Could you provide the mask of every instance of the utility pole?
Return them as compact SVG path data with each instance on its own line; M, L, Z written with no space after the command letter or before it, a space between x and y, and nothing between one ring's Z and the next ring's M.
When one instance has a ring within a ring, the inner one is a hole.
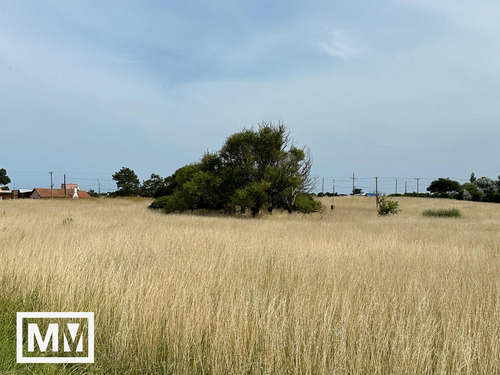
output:
M417 184L417 194L419 194L419 182L420 178L416 178Z
M99 197L101 193L100 188L100 179L97 179L98 185L98 191Z
M378 211L379 206L379 202L378 185L378 177L375 177L376 189L376 205Z
M325 180L323 176L322 181L322 192L324 195L324 180Z
M66 174L64 174L64 197L67 198L67 194L66 181Z
M396 177L396 179L395 182L396 180L395 193L398 194L398 180Z
M352 181L353 179L352 190L352 194L354 197L355 183L355 175L353 172Z
M407 193L407 181L405 181L405 196Z
M335 179L333 179L332 190L332 203L331 208L332 210L334 209L334 205L335 189Z
M51 180L51 198L53 198L53 172L51 172L53 171L49 172Z

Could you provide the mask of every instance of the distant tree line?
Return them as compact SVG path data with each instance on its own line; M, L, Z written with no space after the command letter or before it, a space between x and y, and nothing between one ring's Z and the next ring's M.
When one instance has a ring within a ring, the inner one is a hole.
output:
M433 197L436 198L449 198L463 200L500 203L500 175L496 180L486 177L476 178L475 174L472 173L469 181L465 183L461 184L457 181L446 178L439 178L431 182L431 183L427 189L428 193L413 193L405 194L405 196Z
M138 195L157 198L149 207L169 213L200 209L212 209L233 212L239 211L243 213L248 209L253 216L264 210L269 212L278 209L308 213L318 211L321 207L321 203L313 199L311 192L315 183L310 175L312 161L308 150L304 147L300 148L295 146L287 129L283 123L262 122L256 129L245 129L228 137L220 150L216 152L206 152L199 162L186 165L178 169L170 176L163 178L156 174L152 174L150 179L143 181L142 185L133 171L125 167L113 175L119 189L113 195L120 196Z

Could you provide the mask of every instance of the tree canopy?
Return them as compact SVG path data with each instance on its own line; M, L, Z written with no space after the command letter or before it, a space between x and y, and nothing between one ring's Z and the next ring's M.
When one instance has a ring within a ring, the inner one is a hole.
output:
M430 186L426 189L432 194L433 197L448 197L463 200L467 200L500 203L500 175L497 180L486 177L477 178L472 172L469 181L461 184L457 181L450 180L450 178L440 178L431 182Z
M115 180L117 185L118 189L114 194L121 196L129 196L138 195L139 193L140 182L137 176L133 170L127 167L123 167L111 177Z
M222 209L233 212L238 208L243 211L249 209L254 216L264 209L270 212L278 208L294 211L309 212L317 210L322 206L308 194L312 186L310 174L311 166L311 158L308 149L295 147L288 130L283 123L262 122L256 129L245 129L228 137L220 150L212 153L207 152L198 163L185 165L177 170L172 176L168 177L167 185L171 192L152 205L153 208L161 208L167 212L172 212L199 209Z
M500 203L500 175L497 181L491 179L487 177L482 177L476 180L474 183L481 195L483 201Z
M140 188L140 195L143 197L152 197L157 198L162 196L169 195L173 193L173 191L170 186L171 184L171 177L163 178L159 175L152 173L149 180L144 180Z
M452 180L449 178L439 178L439 179L432 181L430 185L427 189L430 193L436 194L447 195L453 193L460 193L462 190L461 184L457 181Z
M11 180L7 175L7 173L6 169L2 168L0 168L0 185L6 185L10 183L11 181Z

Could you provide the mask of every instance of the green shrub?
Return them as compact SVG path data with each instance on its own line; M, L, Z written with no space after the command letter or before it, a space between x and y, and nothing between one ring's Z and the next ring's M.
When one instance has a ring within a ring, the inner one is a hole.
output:
M462 192L462 199L467 200L478 201L482 200L483 196L483 194L474 183L464 183L462 186L463 191Z
M158 209L162 210L166 213L182 212L193 208L189 204L188 200L180 194L176 193L176 194L170 196L166 196L158 198L152 202L152 203L149 207L153 209Z
M168 196L165 196L158 198L153 201L148 208L153 209L165 209L166 206L169 198L171 198Z
M462 216L462 214L460 210L456 208L453 208L449 209L430 209L426 210L423 212L423 216L430 217L454 217L458 218Z
M295 208L298 212L305 213L311 213L320 211L321 207L322 207L321 202L318 201L308 194L301 193L297 195L295 202Z
M380 195L379 198L378 214L382 216L399 213L401 210L399 207L399 202L388 199L385 195Z

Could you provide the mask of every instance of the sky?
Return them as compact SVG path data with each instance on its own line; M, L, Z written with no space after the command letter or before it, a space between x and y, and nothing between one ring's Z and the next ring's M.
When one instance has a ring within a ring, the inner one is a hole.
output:
M378 175L383 189L392 189L398 177L400 193L406 181L409 191L415 191L418 177L422 192L432 179L443 176L466 181L472 171L478 176L498 177L499 173L500 111L500 2L491 0L470 1L462 0L243 1L225 0L199 1L22 1L0 1L0 168L6 168L15 188L50 187L50 170L56 186L64 181L79 183L82 189L98 189L98 178L103 192L117 188L110 176L122 167L132 168L143 181L153 173L166 177L185 164L198 161L205 152L219 150L228 135L264 121L285 122L298 146L308 146L313 156L313 172L330 192L335 177L338 192L348 192L353 186L349 179L355 173L356 185L370 192Z

